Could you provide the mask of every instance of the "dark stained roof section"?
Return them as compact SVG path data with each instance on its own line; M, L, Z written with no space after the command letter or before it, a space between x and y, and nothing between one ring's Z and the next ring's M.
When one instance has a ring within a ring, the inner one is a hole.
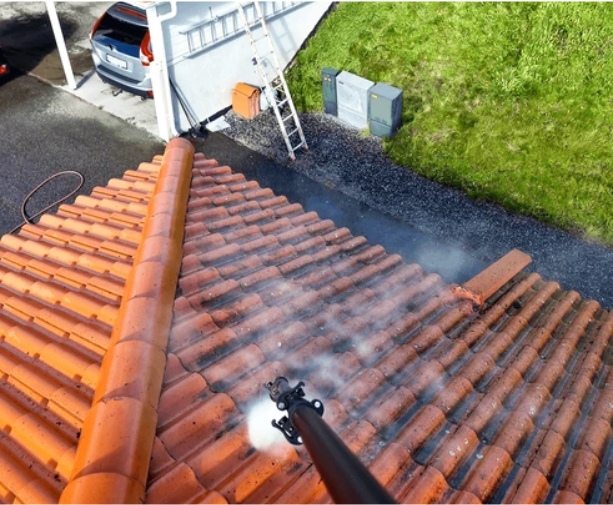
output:
M445 285L440 279L337 226L197 153L188 207L182 265L168 350L169 363L160 400L158 437L150 472L147 501L310 502L330 501L327 492L304 450L282 443L275 452L255 449L249 417L254 405L267 401L262 385L279 375L306 382L308 396L321 398L326 406L325 418L398 500L405 502L518 502L610 500L611 422L613 411L609 342L613 332L613 316L593 303L523 270L531 259L515 250L463 286ZM271 418L260 419L259 436L264 437Z
M280 417L262 385L282 374L293 383L303 379L308 397L324 400L326 420L398 501L432 503L539 502L612 502L613 312L524 270L531 258L514 250L462 286L444 284L440 277L340 228L192 149L188 140L174 139L164 154L68 205L0 241L0 502L194 502L317 503L331 500L305 449L282 442L262 445L273 431L269 420Z

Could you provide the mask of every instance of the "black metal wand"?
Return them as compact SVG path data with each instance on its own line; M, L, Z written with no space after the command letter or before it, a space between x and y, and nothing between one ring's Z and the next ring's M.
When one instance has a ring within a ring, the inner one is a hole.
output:
M396 503L390 495L328 425L322 418L324 407L320 400L307 401L304 397L303 382L299 382L294 388L290 387L288 380L283 377L279 377L265 386L270 392L270 396L280 410L287 410L287 415L277 422L273 420L272 424L282 432L290 443L297 445L303 443L322 478L331 496L336 503Z

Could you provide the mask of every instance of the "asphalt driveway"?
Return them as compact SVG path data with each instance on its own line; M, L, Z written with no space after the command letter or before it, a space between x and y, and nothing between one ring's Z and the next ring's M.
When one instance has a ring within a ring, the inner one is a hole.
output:
M65 79L45 5L43 2L3 2L0 11L0 42L13 69L8 82L0 83L0 235L21 223L20 208L26 195L44 179L62 170L76 170L83 174L85 181L78 194L89 194L95 186L107 184L108 180L163 152L164 145L159 137L139 129L87 102L54 86L65 84ZM57 2L56 6L75 75L80 76L92 72L92 62L88 39L89 30L95 20L111 2ZM72 190L79 181L74 175L55 179L37 193L27 206L29 216Z
M95 186L105 186L110 178L120 176L126 170L136 168L140 162L149 160L155 155L163 152L164 144L160 139L123 121L72 95L28 75L15 75L13 79L0 87L0 234L4 234L21 222L20 209L24 197L41 181L54 173L65 170L76 170L84 174L85 182L78 194L89 194ZM28 205L28 213L32 214L71 190L78 181L76 177L57 178L38 192Z

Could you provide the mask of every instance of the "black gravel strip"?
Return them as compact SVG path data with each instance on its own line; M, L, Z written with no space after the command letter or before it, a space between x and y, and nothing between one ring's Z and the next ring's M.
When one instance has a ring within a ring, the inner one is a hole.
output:
M613 249L592 243L524 216L507 212L494 204L472 200L459 191L428 180L408 169L398 166L385 156L380 138L366 137L356 130L343 124L336 117L320 113L310 113L299 116L310 148L307 152L298 151L296 161L289 160L286 148L274 116L269 109L249 122L230 112L225 117L231 127L223 131L225 135L293 170L408 224L437 240L456 246L479 261L491 263L516 247L532 256L533 263L530 269L537 272L545 279L558 281L564 289L578 291L582 296L599 301L604 308L613 308Z

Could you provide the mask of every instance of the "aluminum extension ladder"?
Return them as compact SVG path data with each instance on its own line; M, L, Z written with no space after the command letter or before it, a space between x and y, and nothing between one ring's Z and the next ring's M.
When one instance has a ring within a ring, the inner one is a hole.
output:
M236 3L254 54L254 63L258 70L267 98L273 109L287 147L290 159L295 160L295 152L300 148L307 150L308 146L292 99L281 67L259 2L255 0L253 4L256 22L254 26L261 22L261 35L255 38L249 24L245 10L248 6L239 1ZM259 45L267 40L267 47L263 48Z

